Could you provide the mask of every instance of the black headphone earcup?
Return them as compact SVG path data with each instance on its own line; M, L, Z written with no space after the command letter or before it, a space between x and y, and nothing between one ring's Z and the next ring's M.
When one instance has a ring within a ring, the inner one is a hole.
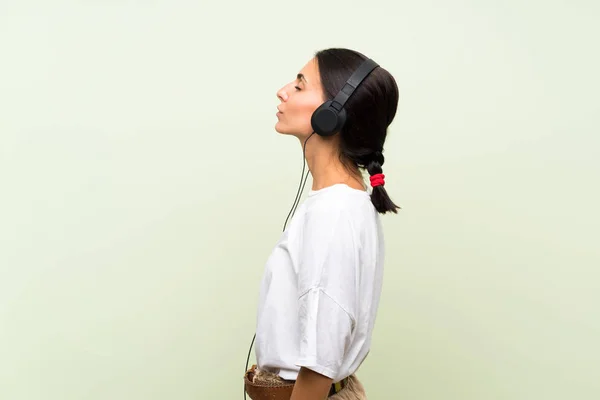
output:
M342 129L345 123L347 114L345 108L343 108L338 114L338 122L335 131L338 132Z
M313 131L321 136L329 136L333 135L340 130L344 123L346 118L346 113L343 108L339 113L331 106L332 102L331 100L322 104L312 115L311 120L311 124Z

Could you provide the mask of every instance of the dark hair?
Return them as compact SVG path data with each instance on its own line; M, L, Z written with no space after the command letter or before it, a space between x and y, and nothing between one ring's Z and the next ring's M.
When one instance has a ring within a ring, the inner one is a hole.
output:
M345 106L347 116L345 125L339 133L340 147L340 159L346 167L361 168L366 169L370 175L382 173L382 167L384 163L383 148L387 134L387 129L395 117L398 101L398 88L396 82L390 73L381 67L376 67L361 84L349 99ZM333 48L318 51L315 55L324 92L325 97L329 100L333 99L343 86L350 76L367 57L360 53L352 50L341 48ZM383 214L387 212L397 213L398 206L393 203L383 185L373 187L371 201L378 212Z

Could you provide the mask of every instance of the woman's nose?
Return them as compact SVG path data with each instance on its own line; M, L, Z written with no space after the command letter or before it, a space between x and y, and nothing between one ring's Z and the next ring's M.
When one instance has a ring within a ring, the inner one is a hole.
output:
M287 101L288 97L286 90L285 92L285 87L282 87L277 93L277 97L282 101Z

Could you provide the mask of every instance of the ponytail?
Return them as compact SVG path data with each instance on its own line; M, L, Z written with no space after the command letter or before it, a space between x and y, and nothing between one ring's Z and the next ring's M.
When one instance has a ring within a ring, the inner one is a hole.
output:
M393 202L389 196L384 186L385 184L382 173L382 165L384 162L384 155L378 151L373 154L373 158L365 167L371 177L371 181L372 187L371 200L376 210L382 214L389 212L397 213L397 210L401 208Z

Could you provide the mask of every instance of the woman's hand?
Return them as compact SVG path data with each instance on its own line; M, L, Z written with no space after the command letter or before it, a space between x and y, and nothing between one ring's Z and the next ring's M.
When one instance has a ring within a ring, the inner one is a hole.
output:
M291 400L325 400L328 396L333 380L316 372L304 367L301 367L298 377L294 385L293 394L292 392Z

